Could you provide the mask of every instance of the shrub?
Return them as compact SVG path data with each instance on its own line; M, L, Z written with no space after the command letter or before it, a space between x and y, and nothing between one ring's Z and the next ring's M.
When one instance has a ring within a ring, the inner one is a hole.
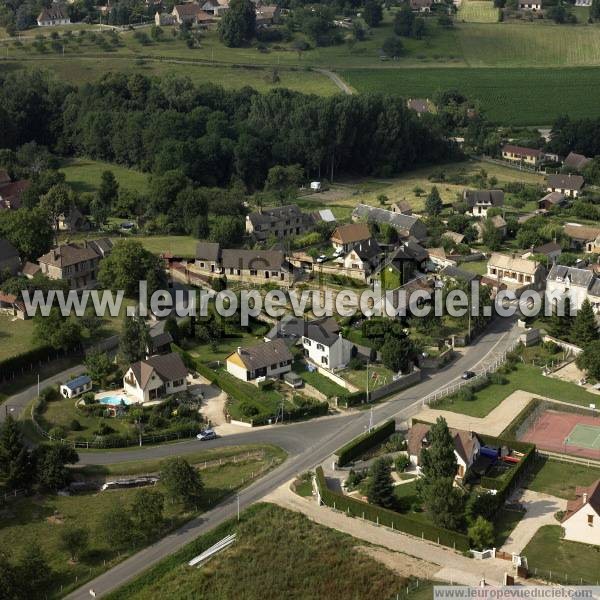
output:
M406 448L406 442L402 434L398 433L393 433L385 443L384 447L387 452L395 452L403 450Z
M69 427L71 431L78 431L82 430L82 427L80 423L77 419L73 419L71 422Z
M489 375L489 380L491 384L500 385L504 385L508 383L508 379L502 374L498 372L493 373Z
M351 358L348 364L348 368L351 370L361 370L365 367L361 359L357 357L352 357L354 358Z
M252 417L259 414L259 409L255 405L248 402L241 402L239 406L240 412L246 417Z
M82 397L82 399L85 405L90 405L95 403L96 402L94 393L92 392L86 392Z
M272 390L274 387L274 381L271 379L267 379L258 383L258 387L259 389L264 391L268 390Z
M395 431L395 419L390 419L383 424L369 432L362 434L338 450L334 453L338 458L338 466L344 466L371 448L387 438Z
M467 386L458 391L455 398L459 401L474 401L475 395L471 387Z
M408 456L409 455L403 454L399 456L398 456L395 461L395 467L396 471L400 473L410 466L410 460Z
M66 435L66 430L61 426L53 426L48 433L51 438L55 440L60 440L65 439Z
M346 488L351 491L357 488L364 479L365 479L366 475L364 472L357 472L351 469L345 482Z
M109 435L115 433L115 430L111 427L105 423L101 423L97 430L93 432L95 436L96 435L99 436L104 436Z
M40 398L45 400L46 402L50 402L55 401L61 399L58 387L56 386L49 386L40 391Z

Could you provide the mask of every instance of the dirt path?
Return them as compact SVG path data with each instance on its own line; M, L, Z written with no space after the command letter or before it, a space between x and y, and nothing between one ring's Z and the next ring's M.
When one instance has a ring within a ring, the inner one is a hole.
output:
M348 95L353 95L354 91L338 74L332 71L325 69L319 68L315 68L314 70L324 75L330 79L342 92Z

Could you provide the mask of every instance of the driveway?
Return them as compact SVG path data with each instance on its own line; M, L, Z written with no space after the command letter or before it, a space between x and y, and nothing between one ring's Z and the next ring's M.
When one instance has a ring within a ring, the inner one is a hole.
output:
M500 550L509 553L520 554L525 547L533 537L540 527L547 525L554 525L559 524L553 516L557 512L566 509L567 504L567 500L529 490L524 490L522 494L515 499L521 502L527 511L523 518L517 525Z

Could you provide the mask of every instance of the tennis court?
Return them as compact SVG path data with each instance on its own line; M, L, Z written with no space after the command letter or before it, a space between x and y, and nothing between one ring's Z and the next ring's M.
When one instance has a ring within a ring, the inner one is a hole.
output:
M566 444L581 447L600 450L600 426L581 424L576 424L567 437Z
M552 410L543 410L527 430L518 439L535 444L539 449L578 456L587 458L600 459L600 418L591 414L582 414Z

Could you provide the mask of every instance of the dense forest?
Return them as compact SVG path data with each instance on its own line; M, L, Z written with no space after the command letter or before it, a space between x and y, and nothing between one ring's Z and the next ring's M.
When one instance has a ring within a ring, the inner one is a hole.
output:
M14 149L32 140L60 155L81 155L134 167L159 175L177 169L199 186L224 186L239 180L250 190L262 187L270 166L300 164L309 178L341 173L391 175L420 164L450 158L454 150L434 129L418 119L406 106L402 98L383 95L335 96L328 98L308 96L282 89L261 95L249 88L229 92L215 85L194 86L187 78L167 77L159 80L137 75L109 74L96 83L74 88L46 78L38 73L0 75L0 129L3 147Z

